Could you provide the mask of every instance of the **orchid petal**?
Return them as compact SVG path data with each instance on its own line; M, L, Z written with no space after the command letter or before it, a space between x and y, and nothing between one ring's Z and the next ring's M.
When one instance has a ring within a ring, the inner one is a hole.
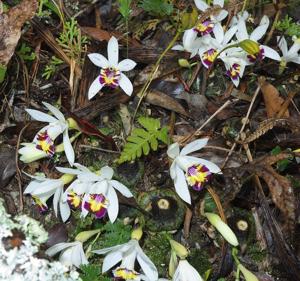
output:
M247 30L246 25L244 20L240 19L237 24L237 28L236 37L238 40L238 41L242 41L246 39L249 39L249 36Z
M217 165L210 161L204 159L191 156L185 156L186 160L189 161L195 165L200 164L205 166L209 169L211 173L221 173L221 170Z
M288 50L287 42L284 36L280 37L281 36L277 36L278 47L279 47L284 57L287 56Z
M295 44L293 44L288 52L289 55L291 56L295 56L299 55L297 54L300 49L300 42L296 40L297 41L293 43ZM299 38L298 40L300 40Z
M73 166L75 159L75 154L71 143L69 137L68 130L66 129L63 134L63 143L66 156L70 165Z
M50 123L57 122L57 119L50 115L37 110L30 109L26 109L26 112L34 119L41 122L46 122Z
M104 85L100 83L99 77L97 77L92 83L89 88L88 93L88 97L89 101L91 99L101 90Z
M180 155L180 156L184 156L192 152L198 151L199 150L206 146L208 141L208 138L202 138L204 139L199 139L192 142L188 144L181 150Z
M66 222L67 221L71 214L71 212L68 202L64 202L62 201L62 197L61 197L59 202L60 212L61 217L63 222Z
M139 245L137 248L138 253L137 255L137 259L143 271L147 277L151 280L157 280L158 278L158 273L156 268L152 261L146 256L140 247Z
M189 204L191 204L191 197L189 191L188 186L186 182L185 174L184 173L178 165L175 165L176 173L176 178L174 181L175 190L180 198Z
M106 272L122 260L122 252L117 251L113 251L106 255L103 261L102 268L102 273Z
M265 45L261 45L261 49L262 47L264 51L264 55L269 58L274 60L279 61L281 60L280 55L273 49Z
M46 102L42 102L45 107L59 120L61 121L65 121L65 118L61 111L52 105Z
M100 169L100 173L101 177L102 177L109 180L113 177L114 172L112 168L108 166L105 166Z
M109 218L112 224L115 221L118 215L119 209L119 204L117 195L115 190L113 189L115 188L109 188L108 190L107 197L109 201L108 209L107 210Z
M265 34L268 28L269 24L269 18L267 16L263 16L258 27L257 26L251 34L249 39L255 41L257 41L261 39Z
M107 50L108 56L108 60L111 67L117 67L119 58L119 50L118 41L113 35L108 42Z
M122 60L118 65L117 68L118 69L122 72L123 71L129 71L133 69L134 67L135 69L136 64L137 63L130 59L126 59Z
M50 256L51 257L57 254L57 253L62 251L63 250L76 245L79 242L75 242L67 243L64 242L56 244L55 245L49 248L45 251L46 255Z
M109 67L109 63L107 59L102 55L97 53L92 53L88 55L89 58L93 64L101 68L105 68Z
M118 245L110 247L105 248L98 250L94 250L91 252L98 254L105 254L109 252L120 252L122 253L130 247L130 246L127 242L126 244Z
M209 8L209 4L208 6L205 1L199 0L194 0L196 7L203 12Z
M228 13L229 12L223 9L218 13L218 14L214 16L215 20L218 22L220 22L227 17Z
M110 182L113 187L117 190L124 196L128 198L133 197L133 194L131 192L126 186L119 182L115 180L111 180Z
M172 165L171 163L170 171L170 175L173 180L176 178L176 169L175 165L177 165L175 161L173 161Z
M131 96L133 91L133 86L131 82L127 76L125 74L121 73L121 77L119 81L119 84L120 86L123 90L128 96Z
M175 158L179 155L180 151L179 144L177 143L172 143L174 144L169 145L167 152L168 157L172 158L173 159Z
M213 31L214 34L216 39L217 39L218 43L222 44L221 43L223 42L224 38L224 31L222 25L220 23L216 23L214 26Z
M224 5L224 0L213 0L213 4L214 6L217 5L221 7L225 6Z

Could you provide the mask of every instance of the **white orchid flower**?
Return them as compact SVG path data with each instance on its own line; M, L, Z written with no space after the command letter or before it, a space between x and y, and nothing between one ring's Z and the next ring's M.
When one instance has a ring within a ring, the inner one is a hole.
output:
M87 168L78 164L73 164L79 169L61 168L57 168L60 172L77 175L77 179L69 186L64 195L64 200L69 202L73 206L77 206L81 203L81 208L82 216L85 217L90 211L98 218L102 218L107 212L110 220L113 223L117 218L119 210L119 203L117 194L115 190L119 191L124 196L128 198L133 196L130 190L124 185L118 181L112 179L114 173L112 168L107 166L103 167L98 174L92 172Z
M290 62L297 63L295 64L300 64L300 54L298 53L300 49L300 39L294 38L294 42L292 46L291 46L289 50L288 47L287 42L284 36L280 37L278 36L277 38L278 46L280 49L282 53L281 60L281 66L285 68L287 63Z
M172 281L203 281L203 280L200 275L197 271L193 266L189 264L187 260L180 260L178 264L177 268L173 276L173 277Z
M78 241L74 241L76 242L66 243L59 243L53 246L46 250L46 254L52 257L53 256L60 252L61 252L59 259L60 262L67 266L71 266L73 265L77 267L79 269L81 265L85 265L89 263L85 255L83 248L82 242Z
M32 143L23 143L24 147L19 150L19 154L21 154L20 160L26 163L28 163L47 156L53 156L55 152L55 147L54 142L57 137L61 134L63 134L63 143L66 156L71 166L73 165L75 158L75 154L68 134L69 124L62 113L55 107L50 104L43 102L43 104L54 116L47 114L37 110L30 109L26 109L27 113L34 119L41 122L45 122L50 123L41 129L34 138Z
M189 29L184 32L183 39L183 45L175 45L171 50L186 51L190 53L191 53L190 58L192 58L197 54L200 47L203 43L203 38L199 37L197 37L197 33L195 33L193 29Z
M228 13L225 9L220 9L212 13L202 20L198 22L196 26L195 25L194 30L203 36L212 32L215 34L220 32L223 28L222 29L221 21L227 17ZM211 7L205 2L207 1L199 0L194 0L196 6L199 10L203 12L203 13L208 12ZM224 0L213 0L213 6L220 6L217 8L223 8L224 6ZM200 17L201 19L201 14Z
M151 280L158 280L158 273L156 268L152 261L145 255L137 240L132 238L130 241L124 244L111 247L99 250L92 251L93 253L100 254L107 254L103 261L102 269L102 273L106 272L120 262L121 262L120 266L113 271L114 277L119 278L117 277L127 280L141 280L142 276L134 270L135 261L137 260L145 276Z
M88 98L91 99L105 86L113 88L120 86L127 95L130 97L133 91L133 86L131 82L128 78L123 72L129 71L133 69L136 65L134 61L130 59L125 59L118 63L119 57L119 48L117 39L115 37L111 37L108 43L107 49L108 57L108 61L103 55L96 53L92 53L88 55L88 56L92 63L101 68L100 75L94 80L89 89L88 94Z
M172 161L170 169L170 173L171 177L174 181L175 189L180 198L191 205L191 198L188 187L188 184L196 190L201 190L204 183L208 181L212 173L220 173L220 168L215 164L207 160L200 158L186 155L196 151L204 147L208 143L208 138L196 140L188 144L180 151L179 145L178 143L174 143L170 145L167 151L167 154Z
M46 211L48 208L46 201L53 195L53 207L56 217L58 213L58 207L59 205L60 214L64 223L68 219L71 213L69 205L65 202L63 202L62 198L64 185L70 182L74 177L70 175L64 175L59 179L50 179L40 176L35 176L27 175L35 180L31 181L24 191L24 194L30 194L32 197L35 203L39 208L41 212Z
M244 11L244 14L240 16L235 18L232 22L237 23L238 28L236 34L236 36L239 42L240 42L246 39L249 39L255 42L258 42L265 34L269 26L269 19L267 16L263 16L261 20L259 25L255 28L251 34L249 35L247 30L246 25L245 19L248 17L248 13ZM269 47L265 45L260 45L260 50L258 54L254 55L252 55L248 54L247 57L249 61L249 63L253 63L258 59L262 59L265 57L267 57L274 60L280 61L280 57L278 53L276 51Z

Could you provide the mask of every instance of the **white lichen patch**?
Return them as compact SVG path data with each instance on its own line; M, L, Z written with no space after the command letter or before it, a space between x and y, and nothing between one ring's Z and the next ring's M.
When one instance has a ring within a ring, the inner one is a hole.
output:
M36 257L35 255L38 251L39 245L47 240L47 233L37 221L24 215L18 216L12 220L10 215L6 213L2 199L0 199L0 219L1 223L0 228L0 281L53 281L68 281L81 280L78 272L74 269L67 267L58 261L52 262ZM24 235L25 239L13 236L16 231L18 231Z

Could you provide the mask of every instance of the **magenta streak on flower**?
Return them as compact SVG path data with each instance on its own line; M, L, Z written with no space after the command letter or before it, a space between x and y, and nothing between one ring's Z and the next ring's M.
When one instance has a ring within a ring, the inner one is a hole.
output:
M254 63L258 61L260 61L264 59L265 58L265 54L264 54L265 52L263 48L261 47L260 46L260 50L257 54L253 55L248 54L247 57L249 61L249 62Z
M83 196L78 194L75 192L73 191L75 190L70 190L69 192L68 190L67 197L67 201L70 207L71 206L72 208L76 208L80 207L80 206L82 202L82 198Z
M32 194L32 198L33 200L35 205L37 205L40 212L41 213L43 213L47 211L48 209L47 205L43 204L42 200L37 196L33 195Z
M239 64L235 63L234 63L226 73L228 76L234 80L237 80L239 77L240 72L241 68L241 66Z
M211 33L212 32L215 25L210 19L205 19L207 20L201 21L194 27L194 31L198 32L201 36L203 36Z
M37 141L36 148L45 152L48 156L52 157L54 155L55 151L54 141L51 139L52 138L48 135L47 130L43 132L39 132L36 139Z
M212 174L206 166L204 165L199 164L198 166L194 165L188 168L186 175L187 181L188 183L194 190L199 191L203 188L204 183L208 182Z
M136 271L125 268L124 268L119 267L114 270L113 269L113 274L116 279L119 280L119 279L124 280L132 280L138 277L140 274L137 272Z
M84 202L84 208L89 211L95 214L96 218L98 219L104 217L107 211L108 204L109 202L108 201L103 194L90 194L88 199Z
M118 87L119 86L119 82L121 75L120 69L119 71L118 69L111 67L107 67L109 68L103 68L101 69L99 78L100 84L113 88L113 89Z
M204 63L207 68L209 68L212 64L216 57L218 53L218 51L216 49L212 48L208 50L202 54L203 63Z

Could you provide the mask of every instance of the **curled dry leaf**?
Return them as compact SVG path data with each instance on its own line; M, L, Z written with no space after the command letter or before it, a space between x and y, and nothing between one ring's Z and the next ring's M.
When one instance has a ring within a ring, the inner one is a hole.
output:
M7 65L11 58L14 53L15 48L20 38L21 34L21 29L23 25L27 20L31 19L34 15L38 5L36 0L23 0L20 4L16 5L7 12L0 15L0 65L5 66Z
M265 105L268 118L276 117L276 116L280 111L284 102L284 99L280 97L279 92L273 85L267 82L263 82L261 86L261 90L262 92ZM286 110L282 117L284 117L288 118L289 114L288 110Z

